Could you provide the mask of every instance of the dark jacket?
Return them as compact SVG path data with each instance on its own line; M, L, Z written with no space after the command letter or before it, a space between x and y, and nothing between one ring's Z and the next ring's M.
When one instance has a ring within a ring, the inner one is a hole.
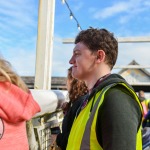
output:
M67 113L65 114L62 125L62 133L58 134L56 141L57 145L60 147L61 147L62 150L66 150L66 148L68 140L69 135L74 119L76 115L77 110L81 104L82 102L85 98L85 96L82 96L80 97L72 103L72 105L69 109Z
M142 115L139 105L136 100L132 97L130 93L127 89L120 85L118 85L108 90L105 95L104 101L102 105L99 110L98 115L96 127L96 133L98 141L103 148L105 150L127 150L125 149L131 150L136 149L136 139L135 139L137 131L141 123ZM93 90L88 99L90 100L96 93L109 84L122 82L132 89L134 89L119 75L115 74L111 74L105 79L94 89Z
M145 127L150 127L150 110L149 110L144 119L142 125L143 129Z

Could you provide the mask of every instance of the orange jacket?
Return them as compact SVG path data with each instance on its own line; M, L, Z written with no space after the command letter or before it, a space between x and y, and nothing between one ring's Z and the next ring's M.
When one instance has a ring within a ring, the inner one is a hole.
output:
M26 129L26 121L31 119L36 113L40 111L40 108L36 101L33 98L31 94L32 93L27 93L23 91L23 90L16 86L7 82L0 82L0 149L5 150L27 150L29 149L27 136Z

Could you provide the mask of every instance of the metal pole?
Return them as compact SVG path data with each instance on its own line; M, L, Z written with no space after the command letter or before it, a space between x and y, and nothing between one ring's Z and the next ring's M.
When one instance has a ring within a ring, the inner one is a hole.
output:
M121 65L119 66L114 66L114 69L124 69L122 68L127 69L150 69L150 65L124 65L126 66Z
M35 77L35 81L34 88L37 89L47 89L47 90L51 89L51 74L52 58L53 42L54 24L54 18L55 4L55 0L39 0L39 4L38 21L38 34L37 39L36 58L36 64Z
M119 43L137 43L146 42L150 42L150 37L119 37L117 38ZM67 44L73 44L75 39L73 38L65 38L67 39L63 39L62 43Z

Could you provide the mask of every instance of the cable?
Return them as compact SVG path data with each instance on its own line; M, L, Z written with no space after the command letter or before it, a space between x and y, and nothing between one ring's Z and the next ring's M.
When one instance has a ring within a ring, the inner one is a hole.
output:
M72 19L72 18L76 21L77 25L77 27L79 30L83 30L82 29L78 21L70 8L69 5L66 0L62 0L63 5L65 3L70 12L70 19Z

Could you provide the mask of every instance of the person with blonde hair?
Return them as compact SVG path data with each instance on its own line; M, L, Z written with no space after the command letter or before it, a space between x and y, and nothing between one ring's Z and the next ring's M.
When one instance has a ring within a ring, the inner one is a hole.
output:
M0 149L5 150L13 150L11 149L18 150L29 150L29 146L27 137L26 128L26 121L31 119L36 113L40 111L40 108L36 101L33 98L30 91L24 82L21 78L13 69L10 63L4 59L0 57Z

